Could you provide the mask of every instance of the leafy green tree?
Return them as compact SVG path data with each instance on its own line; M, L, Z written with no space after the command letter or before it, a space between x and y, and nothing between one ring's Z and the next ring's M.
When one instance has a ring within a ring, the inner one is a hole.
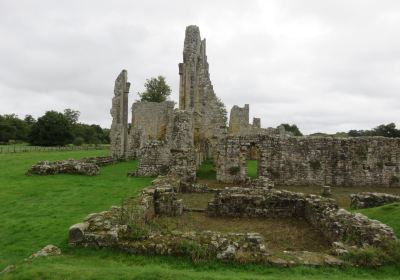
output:
M64 114L54 111L47 111L44 116L38 118L37 122L33 124L31 132L29 136L29 140L31 144L35 145L46 146L63 146L72 142L73 136L71 130L71 125L70 120Z
M76 124L78 121L80 116L80 112L77 110L73 110L68 108L64 110L64 115L68 121L72 124Z
M23 120L18 118L19 117L15 114L5 114L7 115L0 116L0 124L2 124L2 128L3 132L2 133L3 137L2 142L7 142L11 140L21 141L25 141L27 140L30 128L28 124Z
M171 89L170 87L166 82L164 77L163 76L159 76L156 78L147 79L145 85L145 91L141 93L138 93L139 96L141 101L156 102L162 102L167 100L171 93Z
M1 123L0 121L0 143L7 143L11 140L15 140L16 138L16 127L11 125L7 123Z
M284 127L286 131L290 132L294 135L292 136L303 136L303 135L297 126L297 125L294 124L292 125L286 123L282 123L284 124L279 125Z
M394 123L390 123L386 125L383 124L378 126L371 130L351 130L348 132L348 136L352 137L373 136L380 136L385 137L396 138L400 137L400 130L396 129L396 125Z

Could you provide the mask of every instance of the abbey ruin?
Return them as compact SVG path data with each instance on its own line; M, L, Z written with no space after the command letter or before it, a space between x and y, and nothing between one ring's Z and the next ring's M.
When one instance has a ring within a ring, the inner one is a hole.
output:
M128 117L128 95L130 86L126 69L122 71L116 80L111 112L113 120L111 128L111 156L120 159L139 159L139 167L134 174L141 176L154 176L167 173L175 173L190 182L195 180L196 169L206 158L213 158L218 181L228 183L237 183L244 182L247 176L246 159L255 159L259 161L257 175L266 177L278 184L285 185L377 186L399 186L400 170L400 140L376 137L337 139L326 137L293 137L282 128L262 128L260 118L254 118L251 124L249 118L249 105L235 106L231 109L228 127L225 106L215 93L211 82L206 52L206 39L201 39L199 27L189 25L186 29L183 52L183 62L179 64L180 85L179 90L179 108L175 108L173 100L159 103L151 102L135 102L132 106L132 118L129 130Z
M136 197L132 197L107 211L89 214L82 222L71 226L69 230L69 246L98 247L112 247L129 253L188 256L195 260L216 258L222 260L264 263L281 266L300 265L342 265L344 261L341 257L355 250L361 253L371 247L381 249L389 242L398 242L393 229L383 223L339 207L363 208L399 201L399 196L382 193L363 192L349 195L349 206L332 194L331 187L343 186L352 189L400 187L400 139L377 137L343 138L317 137L294 137L281 126L277 128L262 128L260 118L249 119L249 105L235 106L231 109L228 126L225 106L215 93L210 78L206 52L206 40L201 40L198 26L187 26L182 61L179 65L180 84L178 109L173 101L155 102L135 102L132 106L132 120L128 124L128 95L130 87L126 69L116 78L111 113L113 119L111 129L111 156L50 163L41 162L31 168L28 173L45 174L66 173L96 175L102 166L124 160L136 159L139 166L130 172L129 176L152 176L157 177ZM210 181L198 171L203 162L210 165L211 160L217 176ZM295 192L286 190L293 186L319 186L324 192ZM247 169L249 160L258 162L256 176L250 177Z

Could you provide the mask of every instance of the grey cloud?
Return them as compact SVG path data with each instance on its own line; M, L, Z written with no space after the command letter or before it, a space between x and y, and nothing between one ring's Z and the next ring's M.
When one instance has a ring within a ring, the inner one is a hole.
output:
M203 37L207 38L208 56L212 81L217 94L228 106L250 104L251 116L260 116L265 126L276 126L283 122L296 123L306 133L321 131L332 132L358 128L363 129L394 121L399 124L400 58L400 2L392 0L345 1L341 0L321 1L317 0L235 1L230 0L216 1L98 1L2 0L0 7L0 114L15 112L22 116L29 113L39 116L49 109L61 110L68 107L80 110L82 121L110 126L109 110L115 78L121 69L127 69L132 86L131 101L136 98L136 92L141 91L146 78L162 74L173 87L173 99L178 100L178 64L181 60L185 25L198 24Z

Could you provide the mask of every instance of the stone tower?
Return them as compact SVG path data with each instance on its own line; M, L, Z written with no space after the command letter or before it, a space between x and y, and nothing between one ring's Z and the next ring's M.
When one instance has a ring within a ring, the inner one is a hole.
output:
M118 76L115 82L114 91L114 96L112 100L112 107L111 111L112 119L112 123L110 133L110 142L111 140L110 150L111 156L120 159L125 159L127 154L128 142L128 96L130 85L128 81L127 74L127 70L122 70Z
M206 48L206 39L201 39L199 27L192 25L186 28L183 55L183 63L179 64L180 85L179 94L179 109L193 112L194 142L196 147L207 156L211 145L217 138L223 135L226 130L226 112L224 104L218 99L214 91L210 78L209 69L209 65L207 61Z

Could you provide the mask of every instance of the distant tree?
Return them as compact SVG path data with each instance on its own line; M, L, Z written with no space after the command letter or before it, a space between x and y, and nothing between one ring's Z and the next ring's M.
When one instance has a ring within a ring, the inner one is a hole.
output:
M76 124L78 121L80 116L80 112L77 110L73 110L68 108L64 110L64 115L68 121L72 124Z
M25 115L24 121L29 125L32 125L36 120L34 119L32 115L28 114L29 115Z
M290 132L295 136L303 136L303 134L302 134L296 124L291 125L286 123L282 123L284 124L279 125L284 127L286 131Z
M16 138L16 127L9 124L0 122L0 143L7 143L11 140L15 140Z
M377 127L373 129L373 132L374 136L380 136L393 138L400 137L400 130L396 129L396 125L394 123L390 123L386 125L380 125Z
M47 111L43 117L38 118L37 122L33 124L31 132L29 136L29 142L34 145L47 146L63 146L72 142L73 140L73 136L71 130L71 120L64 114L54 111Z
M147 79L145 85L145 91L141 93L138 93L139 96L141 101L158 102L162 102L167 100L171 93L171 89L169 85L167 85L167 84L164 77L163 76L159 76L156 78Z
M19 117L15 114L8 114L0 116L0 123L3 131L2 136L3 134L3 138L2 142L7 142L11 140L22 141L26 141L28 137L30 127L24 120L17 118Z
M351 130L348 132L348 136L352 137L373 136L380 136L385 137L396 138L400 137L400 130L396 129L396 125L394 123L390 123L386 125L383 124L378 126L371 130Z
M216 100L216 104L221 114L221 115L223 118L224 123L226 124L227 120L227 111L225 105L220 98L217 97Z

